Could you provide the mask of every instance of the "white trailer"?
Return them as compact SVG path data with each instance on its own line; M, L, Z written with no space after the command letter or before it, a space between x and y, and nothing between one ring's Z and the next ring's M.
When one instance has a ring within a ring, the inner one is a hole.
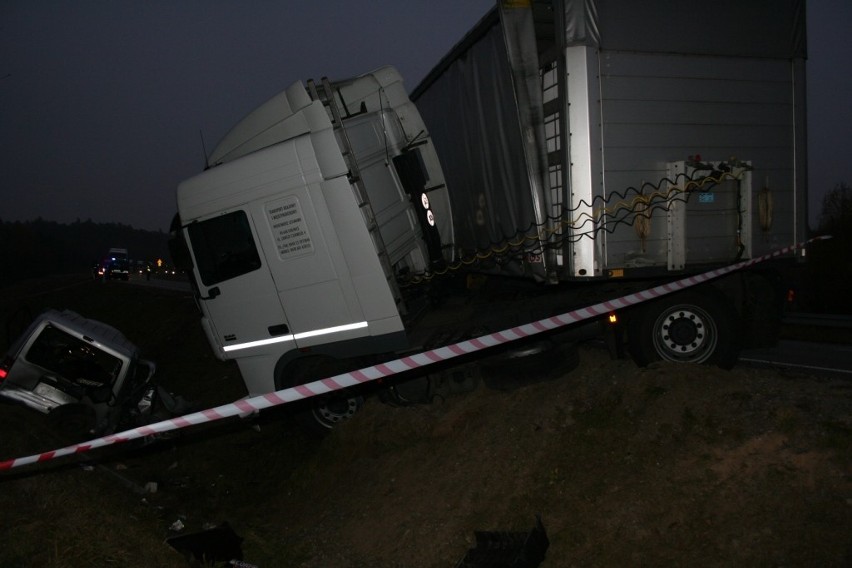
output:
M462 251L495 249L508 240L521 244L494 264L493 270L553 283L660 282L714 266L759 256L804 240L807 236L805 62L805 0L773 3L771 9L762 1L687 2L595 0L498 1L496 7L441 61L411 95L431 133L446 176L455 219L475 219L476 223L456 224L454 247ZM771 342L778 327L779 286L790 262L736 275L699 291L641 307L628 315L630 352L643 364L654 358L732 364L743 341ZM724 328L702 335L693 321ZM728 331L730 320L742 331L740 338Z
M702 39L697 52L677 50L695 39L680 29L689 18L658 3L537 1L500 3L434 70L409 98L397 72L390 66L348 81L296 83L248 115L215 147L208 170L178 186L172 257L192 271L205 332L219 359L236 359L250 395L293 386L371 361L527 321L769 251L800 239L804 228L803 36L797 1L766 18L756 2L737 2L733 15L696 28L716 35ZM622 313L629 328L612 343L618 353L623 337L640 365L654 359L732 365L745 341L772 341L780 320L776 271L743 274ZM347 395L313 404L317 422L329 427L358 409L359 397ZM513 284L510 293L477 292L472 272ZM789 36L774 40L755 32L768 24L769 35L784 28ZM462 301L447 301L446 288L455 288ZM623 20L643 26L640 35ZM519 354L540 352L527 345ZM734 32L742 45L727 41Z

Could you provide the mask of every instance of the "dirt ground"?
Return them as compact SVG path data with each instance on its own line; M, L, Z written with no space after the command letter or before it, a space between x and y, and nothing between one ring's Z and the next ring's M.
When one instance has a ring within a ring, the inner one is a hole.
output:
M140 449L113 447L79 459L57 460L0 475L0 568L26 566L187 566L187 561L164 541L170 536L191 534L226 522L240 538L243 562L260 567L347 568L424 568L457 566L475 544L475 531L501 531L486 536L492 543L505 542L511 532L524 539L540 516L550 543L541 567L600 566L850 566L852 555L852 380L740 366L730 370L659 363L639 369L630 360L612 360L600 347L582 345L578 369L505 393L479 384L473 392L444 397L427 406L391 407L371 396L356 418L320 440L302 433L284 411L270 411L252 420L235 420L186 430L180 438ZM57 302L120 328L160 365L164 385L206 406L231 401L242 395L237 368L212 359L190 298L176 293L151 293L117 283L97 289L85 284L31 303ZM25 410L0 404L0 460L51 448L51 432ZM20 304L5 298L0 313ZM177 520L183 530L169 531Z

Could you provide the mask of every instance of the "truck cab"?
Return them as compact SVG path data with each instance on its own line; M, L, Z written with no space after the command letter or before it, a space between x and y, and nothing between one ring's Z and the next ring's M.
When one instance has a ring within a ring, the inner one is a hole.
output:
M203 327L214 353L222 360L236 360L250 396L306 382L301 358L337 359L397 350L407 346L405 323L408 308L396 280L401 273L426 271L443 262L452 248L443 249L441 235L452 237L451 213L443 177L428 134L395 69L388 66L349 81L296 83L248 115L213 149L208 170L178 185L178 215L172 228L174 258L191 268Z

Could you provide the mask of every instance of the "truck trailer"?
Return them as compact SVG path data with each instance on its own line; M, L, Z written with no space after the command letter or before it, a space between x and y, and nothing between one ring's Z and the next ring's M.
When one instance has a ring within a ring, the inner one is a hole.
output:
M804 2L782 2L767 13L762 2L724 2L710 13L695 1L679 4L584 1L499 2L408 96L398 71L388 66L352 79L297 82L250 113L213 149L207 170L179 185L172 234L172 258L191 273L207 339L220 360L236 360L250 395L257 395L529 321L770 252L802 240L805 231ZM608 331L614 354L626 348L640 365L655 360L733 365L742 346L767 344L776 340L783 300L783 275L796 261L788 258L626 310ZM327 428L352 415L361 403L357 392L311 400L315 422ZM509 347L509 361L520 362L548 353L548 341ZM426 393L433 378L417 377L409 381Z
M664 282L672 277L763 255L807 239L805 60L805 1L773 2L771 10L761 1L679 2L676 7L659 0L641 3L612 0L500 1L410 94L431 134L447 181L456 225L454 245L463 250L495 249L505 242L524 243L497 263L500 272L551 282ZM794 267L785 261L717 281L711 286L643 306L626 315L628 347L640 364L656 358L696 362L712 360L731 366L744 340L758 346L772 343L779 328L779 296ZM695 321L716 328L722 320L733 321L741 331L739 339L729 331L700 334Z

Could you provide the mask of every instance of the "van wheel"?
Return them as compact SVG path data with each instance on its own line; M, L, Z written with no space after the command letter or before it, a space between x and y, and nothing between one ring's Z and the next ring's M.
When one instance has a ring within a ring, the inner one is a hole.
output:
M295 404L293 416L297 423L309 433L324 434L351 418L364 405L364 398L348 389L342 389L327 394L314 396ZM284 371L281 383L286 387L296 386L342 373L351 369L344 362L330 357L308 357L295 362Z
M638 365L643 366L658 360L683 363L714 364L728 370L737 362L740 346L737 334L736 312L724 296L714 288L707 287L699 290L690 290L665 297L638 307L638 311L632 316L628 326L628 346L632 357Z

